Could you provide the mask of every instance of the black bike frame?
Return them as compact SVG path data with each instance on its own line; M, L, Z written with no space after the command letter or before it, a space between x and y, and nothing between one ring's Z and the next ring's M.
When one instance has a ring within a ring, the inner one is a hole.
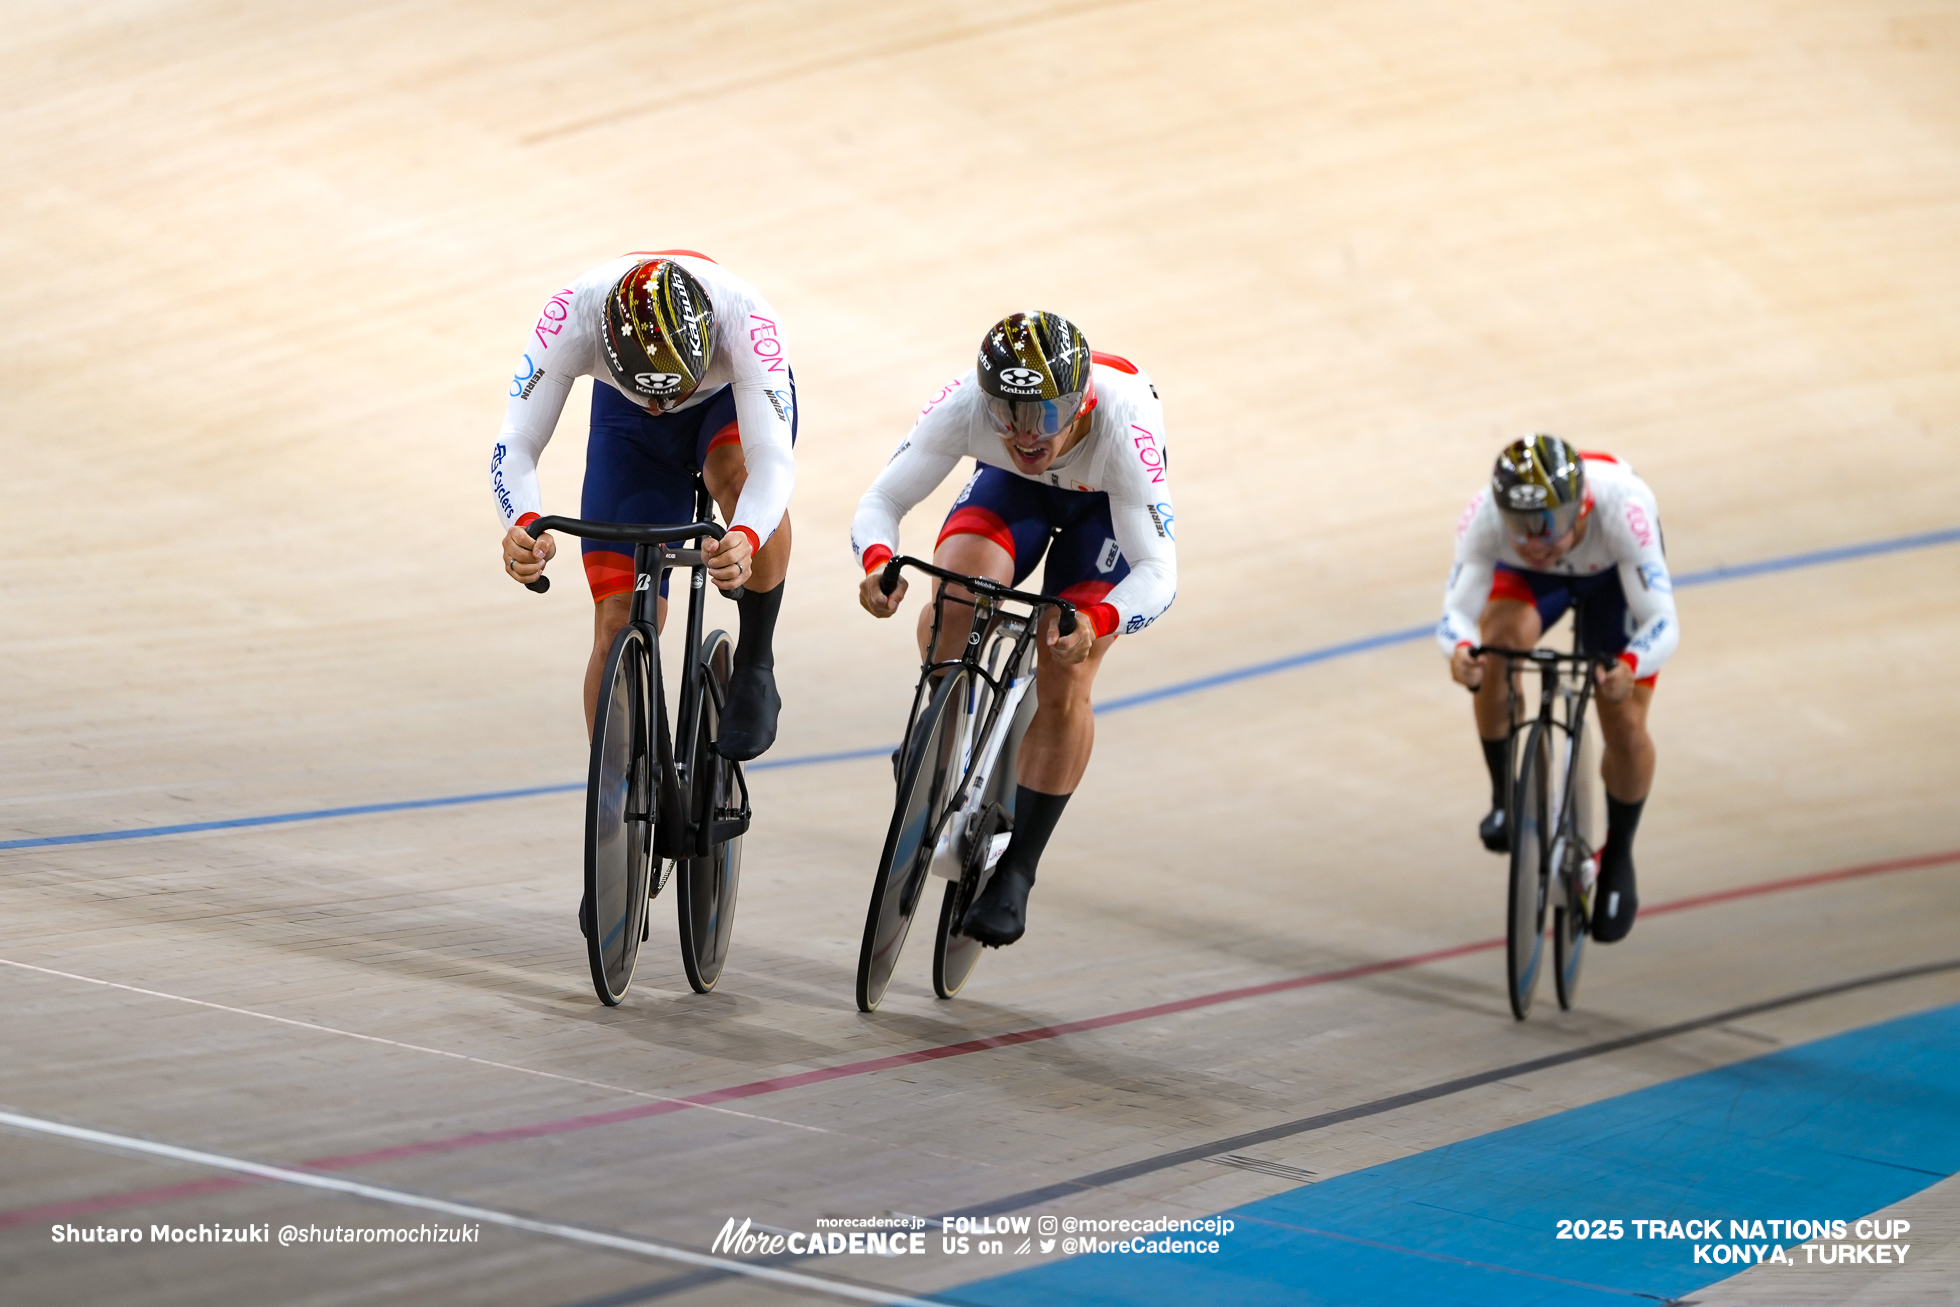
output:
M703 483L696 479L695 523L670 526L594 522L560 517L540 517L525 528L534 539L550 529L585 538L634 545L635 586L627 626L640 629L650 648L653 678L650 694L656 720L644 725L654 743L660 790L660 812L655 827L655 857L668 858L705 857L714 845L746 832L751 814L746 781L739 768L735 771L742 802L737 816L722 819L713 809L697 820L682 790L702 760L697 757L704 685L700 655L708 567L701 546L677 550L671 545L708 538L721 540L726 530L711 520L714 505ZM658 625L658 598L661 585L676 567L690 569L682 684L678 699L679 731L670 735ZM542 577L529 587L541 593L549 587ZM741 598L742 588L726 592L730 598ZM676 742L684 756L676 757Z

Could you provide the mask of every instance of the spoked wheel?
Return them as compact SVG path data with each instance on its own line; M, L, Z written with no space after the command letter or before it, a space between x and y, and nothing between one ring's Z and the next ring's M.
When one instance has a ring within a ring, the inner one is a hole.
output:
M743 835L737 834L711 845L708 855L682 859L678 877L678 911L681 952L688 981L697 993L709 992L718 980L730 946L739 881ZM700 661L705 682L702 688L701 723L693 753L693 770L689 792L695 821L709 825L738 819L746 806L739 764L722 758L714 749L732 666L733 642L726 632L716 630L704 638Z
M1587 864L1596 857L1600 833L1597 828L1598 745L1582 721L1573 727L1577 740L1568 750L1567 786L1560 799L1561 814L1554 866L1559 869L1566 885L1553 922L1555 978L1560 1007L1569 1010L1575 1001L1589 927L1591 886L1586 883Z
M1511 826L1507 960L1510 1005L1516 1019L1523 1020L1529 1011L1540 969L1545 934L1548 860L1547 816L1550 745L1547 728L1541 723L1532 728L1519 761L1508 814Z
M621 631L609 653L592 736L585 837L585 893L591 916L587 945L593 983L601 1002L617 1006L630 985L645 927L653 860L655 812L655 765L649 733L650 653L643 634L629 626Z
M866 919L856 982L856 1000L861 1011L872 1012L884 996L917 907L923 898L931 860L964 769L960 726L971 676L964 669L947 672L914 724L902 757L893 818L884 845Z

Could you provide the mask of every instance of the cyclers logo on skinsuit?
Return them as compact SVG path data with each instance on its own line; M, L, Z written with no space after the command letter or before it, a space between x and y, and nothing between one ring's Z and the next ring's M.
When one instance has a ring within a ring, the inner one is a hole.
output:
M1114 538L1106 538L1105 544L1096 564L1098 571L1105 574L1110 573L1121 559L1120 547Z

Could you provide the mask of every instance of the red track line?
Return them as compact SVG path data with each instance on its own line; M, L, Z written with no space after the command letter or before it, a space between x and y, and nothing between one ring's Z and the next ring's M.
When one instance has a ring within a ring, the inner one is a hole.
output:
M610 1111L304 1161L298 1167L328 1172L503 1143L570 1133L859 1076L890 1069L1061 1037L1218 1005L1399 970L1503 947L1503 939L1493 939L1157 1004L1151 1006L786 1075ZM1657 915L1827 883L1960 862L1960 849L1775 880L1643 906L1640 916ZM57 1221L257 1184L257 1179L215 1177L208 1179L15 1210L0 1213L0 1228Z

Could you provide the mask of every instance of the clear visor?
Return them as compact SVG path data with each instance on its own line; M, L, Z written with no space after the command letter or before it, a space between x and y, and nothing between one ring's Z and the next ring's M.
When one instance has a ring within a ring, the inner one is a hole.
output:
M1079 415L1086 391L1079 391L1051 400L1010 400L988 396L985 401L990 421L997 432L1004 435L1012 433L1044 438L1052 438L1061 434Z
M1519 543L1530 541L1552 543L1562 539L1573 530L1580 515L1582 505L1576 501L1554 509L1525 511L1506 509L1499 509L1506 532L1512 541Z

